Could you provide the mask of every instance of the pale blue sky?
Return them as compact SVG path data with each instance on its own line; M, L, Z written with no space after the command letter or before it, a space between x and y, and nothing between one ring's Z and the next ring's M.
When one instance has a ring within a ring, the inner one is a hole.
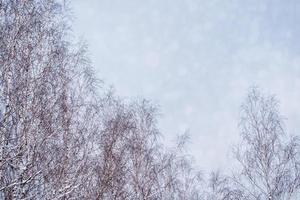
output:
M191 135L190 151L196 159L198 165L204 169L212 168L217 169L228 165L228 159L229 145L237 140L238 131L237 126L240 105L243 101L249 87L257 84L263 91L276 94L281 102L282 113L288 120L285 125L291 133L300 135L300 106L300 0L294 0L73 0L72 4L75 18L74 25L74 30L77 35L83 37L88 43L92 62L100 78L115 87L116 93L124 97L132 97L143 96L160 105L162 116L159 120L159 124L167 142L176 135L188 128Z

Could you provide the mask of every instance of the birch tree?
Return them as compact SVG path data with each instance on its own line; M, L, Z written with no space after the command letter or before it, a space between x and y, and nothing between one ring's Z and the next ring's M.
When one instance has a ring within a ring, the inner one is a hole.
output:
M16 0L0 0L0 89L1 95L0 104L1 110L0 145L1 149L0 156L0 199L56 199L65 198L76 193L76 189L81 185L80 179L83 175L82 170L86 162L86 139L89 133L81 134L84 118L80 119L76 118L79 113L87 112L86 102L81 99L80 88L86 90L90 86L88 70L89 66L84 53L84 48L79 46L73 47L66 38L68 31L68 24L65 20L65 9L62 4L56 1Z
M284 128L283 119L279 111L278 102L274 96L264 96L256 89L252 89L242 107L242 115L240 125L241 130L242 142L235 150L235 156L241 168L241 172L234 175L232 179L239 190L243 192L243 199L279 200L287 200L299 198L300 180L300 170L299 143L298 138L288 136Z

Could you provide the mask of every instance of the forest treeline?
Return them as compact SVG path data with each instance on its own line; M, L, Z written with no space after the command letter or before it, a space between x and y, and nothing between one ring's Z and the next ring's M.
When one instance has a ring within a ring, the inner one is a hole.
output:
M278 101L272 96L264 95L256 89L251 89L241 108L241 119L239 123L241 143L234 147L233 154L237 163L231 174L220 172L212 172L207 176L194 167L190 157L183 152L185 137L181 137L174 146L168 148L163 145L160 132L157 127L157 108L147 100L125 101L103 87L94 75L84 44L71 42L70 32L71 26L67 2L56 0L0 0L0 200L35 199L77 199L122 200L283 200L299 200L300 172L299 142L297 137L291 137L285 133L282 117L278 109Z

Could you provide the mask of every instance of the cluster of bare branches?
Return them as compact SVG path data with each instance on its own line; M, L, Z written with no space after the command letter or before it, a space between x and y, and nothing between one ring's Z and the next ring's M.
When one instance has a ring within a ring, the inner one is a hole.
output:
M297 137L288 136L285 132L284 128L283 119L278 110L278 102L274 96L270 96L262 95L256 87L249 92L246 100L241 109L241 119L240 123L241 143L234 148L234 157L238 164L233 173L229 176L222 175L219 173L213 173L209 182L210 187L209 195L213 195L213 199L231 200L235 199L256 200L295 200L300 198L300 144Z
M280 200L296 199L300 186L299 143L296 137L289 138L285 134L277 102L273 97L264 97L255 90L251 92L242 108L241 128L242 144L235 149L236 159L240 164L232 175L226 176L218 172L212 173L209 179L205 180L199 171L194 169L190 157L183 152L185 136L172 148L165 148L161 142L161 135L156 125L156 107L146 100L127 102L118 98L108 90L102 88L95 77L86 54L85 45L70 43L69 28L69 18L65 1L51 0L0 0L0 199L10 200L17 199L111 199L121 200L132 199L154 200L163 199L194 200L198 199L209 200L230 200L245 199L254 200L273 199Z

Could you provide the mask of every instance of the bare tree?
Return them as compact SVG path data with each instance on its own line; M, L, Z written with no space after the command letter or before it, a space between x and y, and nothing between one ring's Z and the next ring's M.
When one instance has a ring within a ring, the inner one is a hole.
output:
M39 1L31 0L0 0L0 80L1 104L0 151L0 199L58 199L65 198L71 195L76 197L76 190L81 184L79 177L85 176L82 169L86 162L87 144L86 140L89 135L89 129L82 134L83 129L87 129L85 118L78 119L75 115L83 116L92 105L87 106L87 102L92 100L92 94L87 90L90 86L88 70L89 66L84 54L84 48L73 48L66 39L66 34L68 30L64 7L58 1L46 0ZM86 101L81 98L85 90L88 94ZM84 88L83 92L79 89Z
M245 103L242 107L242 115L240 125L241 129L242 143L235 149L235 156L241 168L241 172L234 175L232 179L237 187L243 194L243 199L252 199L287 200L299 198L300 176L300 168L299 145L298 138L294 137L288 137L284 130L282 117L278 110L278 102L274 96L263 96L257 89L253 89L249 94Z

